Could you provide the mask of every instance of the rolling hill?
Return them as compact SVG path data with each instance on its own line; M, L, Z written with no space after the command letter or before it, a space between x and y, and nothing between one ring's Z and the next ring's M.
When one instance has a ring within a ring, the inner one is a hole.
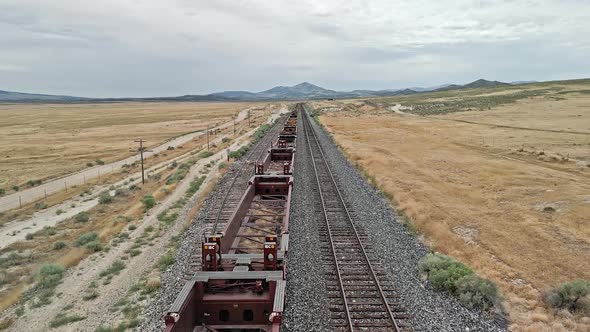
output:
M171 97L129 98L90 98L54 95L34 94L0 90L0 102L86 102L91 101L95 102L134 101L252 101L275 100L292 100L354 98L363 97L391 96L417 94L418 93L489 87L507 86L515 84L479 79L464 85L448 84L427 88L416 87L401 89L371 90L336 91L317 86L308 82L304 82L293 86L278 86L259 92L237 91L226 91L202 95L187 95Z

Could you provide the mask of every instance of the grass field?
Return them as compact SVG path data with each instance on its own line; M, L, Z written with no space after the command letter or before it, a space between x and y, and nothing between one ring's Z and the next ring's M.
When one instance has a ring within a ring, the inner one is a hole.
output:
M499 285L504 295L513 331L588 331L590 325L589 312L573 315L566 312L555 312L543 303L542 296L545 291L563 282L578 278L590 279L590 156L590 95L584 91L590 89L590 84L578 82L574 84L543 84L505 89L478 89L474 91L434 93L404 97L326 102L317 102L312 105L324 115L319 117L352 161L365 170L392 199L394 204L412 220L424 241L435 250L454 256ZM472 107L477 100L489 100L490 95L510 95L518 92L519 97L505 102L494 102L481 109ZM473 110L467 112L462 105Z
M9 193L14 185L21 186L30 180L57 177L87 167L87 163L95 163L97 159L106 162L122 159L134 153L131 149L137 148L133 140L141 137L147 141L148 146L155 146L181 134L206 129L206 125L227 122L241 110L250 107L266 107L250 103L145 103L127 102L122 103L70 104L0 104L0 155L2 166L0 170L0 187Z

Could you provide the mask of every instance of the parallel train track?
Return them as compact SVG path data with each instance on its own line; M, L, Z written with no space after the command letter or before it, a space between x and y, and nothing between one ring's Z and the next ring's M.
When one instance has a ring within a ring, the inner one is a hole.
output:
M307 114L304 110L300 116L306 142L311 158L317 186L316 195L318 203L316 212L325 222L320 225L321 255L326 281L331 324L335 331L406 331L412 329L405 323L408 316L399 303L393 286L371 249L367 238L355 223L353 214L346 205L336 181L328 164Z

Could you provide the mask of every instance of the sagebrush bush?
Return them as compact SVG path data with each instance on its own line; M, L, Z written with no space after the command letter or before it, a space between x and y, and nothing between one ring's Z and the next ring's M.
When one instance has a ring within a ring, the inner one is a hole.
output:
M156 202L155 198L151 195L145 195L141 200L141 201L144 206L144 211L146 211L153 207L154 206Z
M108 191L103 191L105 192L100 193L98 198L99 204L108 204L112 202L112 197Z
M94 252L98 252L102 251L102 246L100 242L101 241L95 240L85 244L85 247L91 251Z
M556 288L549 290L545 295L545 301L551 306L555 308L561 308L566 309L572 312L585 307L589 305L585 301L590 293L590 282L582 279L578 279L571 282L565 283Z
M88 222L90 219L90 217L88 213L86 212L79 212L75 217L75 221L78 222Z
M206 158L212 156L214 153L210 151L204 151L199 154L200 159L201 158Z
M48 206L48 205L45 201L42 201L35 203L34 208L38 210L46 209Z
M58 241L53 244L53 249L56 250L60 250L67 247L67 244L63 241Z
M435 253L433 254L428 254L419 261L418 266L420 271L426 273L429 281L434 289L448 292L457 297L462 304L469 309L478 308L485 310L489 310L495 307L501 310L501 297L496 285L489 280L478 277L473 271L463 264L447 256Z
M235 151L231 151L229 154L229 157L234 159L238 159L245 155L248 151L249 150L249 146L242 146L242 147Z
M41 266L39 274L40 276L39 285L44 288L48 288L56 286L62 278L65 271L65 269L62 265L54 263L49 263Z
M501 298L497 286L489 280L481 278L473 274L471 274L459 279L456 284L457 292L459 296L459 301L466 307L470 309L477 308L484 310L490 310L491 308L500 306Z
M76 241L76 246L82 246L87 244L98 239L98 234L95 232L88 232L78 237Z

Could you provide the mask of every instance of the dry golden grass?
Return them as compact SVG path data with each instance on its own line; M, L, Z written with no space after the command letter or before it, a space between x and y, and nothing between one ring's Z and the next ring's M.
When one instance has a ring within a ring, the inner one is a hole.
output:
M585 166L590 156L590 95L567 95L567 100L549 100L545 98L532 98L482 112L465 112L432 117L420 117L380 112L352 117L349 112L328 113L320 118L353 161L375 177L381 188L394 197L396 205L411 218L428 243L436 250L456 257L499 285L504 295L511 320L511 329L517 331L588 331L590 324L583 314L555 313L546 307L541 298L543 292L563 282L577 278L590 278L590 168ZM581 131L589 134L560 133L555 131ZM509 127L524 127L541 129L535 131ZM543 210L548 206L554 207L555 211ZM465 120L479 124L455 121Z
M92 189L96 185L110 184L125 178L130 174L140 172L140 166L137 162L122 171L113 173L109 173L98 178L88 180L86 184L68 188L68 191L60 191L49 196L45 201L49 207L62 202L67 199L78 195L86 190ZM145 159L144 165L146 169L168 160L178 157L190 151L198 151L207 141L206 136L200 136L173 150L169 150L162 152L155 156ZM22 208L13 209L8 212L0 213L0 225L16 219L30 217L36 210L35 205L38 201L24 204ZM251 112L251 126L257 126L266 121L269 112L261 110ZM236 124L236 136L249 129L247 120ZM212 136L212 140L218 137L217 136L226 134L233 135L233 128L229 127ZM217 144L222 147L228 144ZM213 144L211 148L217 148Z
M0 187L9 192L12 185L22 185L29 180L55 177L85 168L87 163L99 159L109 162L122 159L132 154L131 149L137 147L133 140L141 137L147 140L148 146L155 146L181 134L205 129L208 124L212 125L227 122L242 109L253 106L264 110L265 105L249 103L147 103L128 102L122 103L72 104L0 104L0 157L2 161L2 168L0 172Z

